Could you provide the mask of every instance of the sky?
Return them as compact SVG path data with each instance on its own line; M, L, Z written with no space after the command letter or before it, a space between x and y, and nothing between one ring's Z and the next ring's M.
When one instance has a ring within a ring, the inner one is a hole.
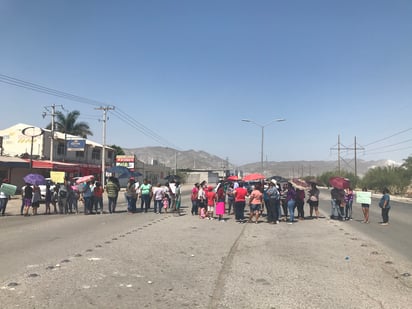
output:
M103 113L98 107L110 107L106 124L106 144L129 148L152 146L170 147L182 151L190 149L209 152L237 165L261 161L262 129L264 161L337 160L339 140L342 160L352 160L357 147L357 158L364 160L388 159L400 162L412 154L412 1L406 0L249 0L175 0L131 1L67 0L0 0L0 128L4 129L17 123L24 123L44 127L51 123L50 106L54 104L64 113L75 110L80 111L79 121L87 121L93 133L92 140L103 144Z

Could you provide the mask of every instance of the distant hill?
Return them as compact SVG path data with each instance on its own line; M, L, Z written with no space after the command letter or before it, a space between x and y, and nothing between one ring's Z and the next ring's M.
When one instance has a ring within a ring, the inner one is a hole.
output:
M150 164L155 160L158 162L174 169L177 164L177 169L213 169L217 170L228 169L233 170L237 169L247 173L254 172L260 172L260 162L251 163L240 166L235 166L231 164L224 159L206 152L193 150L179 151L171 148L161 147L142 147L144 148L123 149L127 155L134 154L141 161ZM337 161L288 161L278 162L270 161L264 163L264 174L268 176L278 175L286 178L310 176L316 176L328 171L337 170L338 166ZM395 162L386 160L374 161L357 160L357 171L359 176L364 175L371 167L381 166L396 165ZM347 163L341 161L341 170L345 170L350 172L354 172L354 161Z
M139 160L149 164L156 160L160 163L172 168L176 165L178 169L222 169L228 166L227 162L223 159L203 151L199 151L191 150L181 151L165 147L142 147L144 148L123 149L127 155L135 154L138 159Z

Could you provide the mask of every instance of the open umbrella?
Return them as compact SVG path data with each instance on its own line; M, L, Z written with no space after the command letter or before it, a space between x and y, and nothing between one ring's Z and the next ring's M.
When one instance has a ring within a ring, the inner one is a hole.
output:
M227 180L230 181L235 181L239 180L238 176L234 175L227 177Z
M94 180L94 176L92 175L89 175L81 177L76 180L76 184L78 184L91 181Z
M294 187L301 190L305 190L307 188L311 186L305 181L305 180L297 178L293 178L293 179L289 181Z
M23 178L24 182L32 185L44 185L46 184L46 180L44 176L39 174L29 174L25 176Z
M262 180L266 178L265 176L259 173L251 173L253 174L249 174L243 177L243 180L246 181L258 180Z
M130 176L131 174L131 172L127 167L123 166L114 166L107 169L106 168L106 172L108 172L114 174L118 177L125 176Z
M180 176L176 175L169 175L165 177L164 180L167 180L169 182L174 182L179 180L180 178Z
M329 180L329 184L333 187L337 188L338 189L345 189L350 187L350 180L346 178L337 176L335 177L331 177Z
M132 175L130 176L134 177L138 177L143 176L143 174L137 171L135 171L131 172Z
M272 176L268 178L271 180L276 180L278 184L279 183L287 183L288 181L289 180L281 176Z

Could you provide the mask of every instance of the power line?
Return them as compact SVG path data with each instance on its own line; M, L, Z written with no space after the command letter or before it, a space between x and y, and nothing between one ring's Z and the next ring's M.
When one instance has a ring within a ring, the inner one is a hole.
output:
M408 128L408 129L403 130L399 132L393 134L389 136L375 141L365 145L365 147L369 146L376 143L386 140L395 136L399 135L408 131L412 130L412 128Z
M30 90L47 94L73 101L85 104L96 106L101 106L102 102L75 95L47 87L37 84L29 82L2 74L0 74L0 82L1 82Z
M386 148L395 146L406 143L412 141L412 139L407 139L409 140L402 141L394 144L388 145L386 145L382 147L377 148L369 149L369 151L373 151L372 152L377 150L381 150L382 148Z
M95 100L79 96L66 92L61 91L30 82L15 78L4 74L0 74L0 82L26 89L46 94L81 103L94 106L100 107L103 105L107 105L102 102ZM152 130L136 120L127 113L124 112L115 105L116 109L112 113L113 115L127 123L130 126L160 144L169 147L177 149L179 148Z

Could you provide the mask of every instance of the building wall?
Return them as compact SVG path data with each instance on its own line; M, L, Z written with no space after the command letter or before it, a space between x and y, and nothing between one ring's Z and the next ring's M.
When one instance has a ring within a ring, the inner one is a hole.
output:
M82 155L78 156L75 151L66 151L59 154L58 149L60 144L64 145L67 140L79 137L77 137L59 132L54 132L54 141L53 146L54 150L53 155L53 161L80 163L97 165L101 164L103 146L86 139L86 148ZM18 156L25 153L30 154L31 152L31 137L26 136L21 132L28 127L32 127L32 125L22 124L17 124L13 126L2 130L0 130L0 136L3 136L3 155ZM33 138L33 158L37 158L43 160L50 160L51 138L51 132L45 129L43 135ZM114 153L112 149L106 147L105 165L109 166L114 163ZM93 149L100 149L100 156L93 158Z
M22 131L28 127L32 127L31 125L23 124L17 124L17 125L10 127L0 131L0 136L3 136L3 155L13 156L17 156L26 153L31 154L31 148L32 138L23 134ZM43 136L33 137L33 150L32 155L40 158L43 154Z

